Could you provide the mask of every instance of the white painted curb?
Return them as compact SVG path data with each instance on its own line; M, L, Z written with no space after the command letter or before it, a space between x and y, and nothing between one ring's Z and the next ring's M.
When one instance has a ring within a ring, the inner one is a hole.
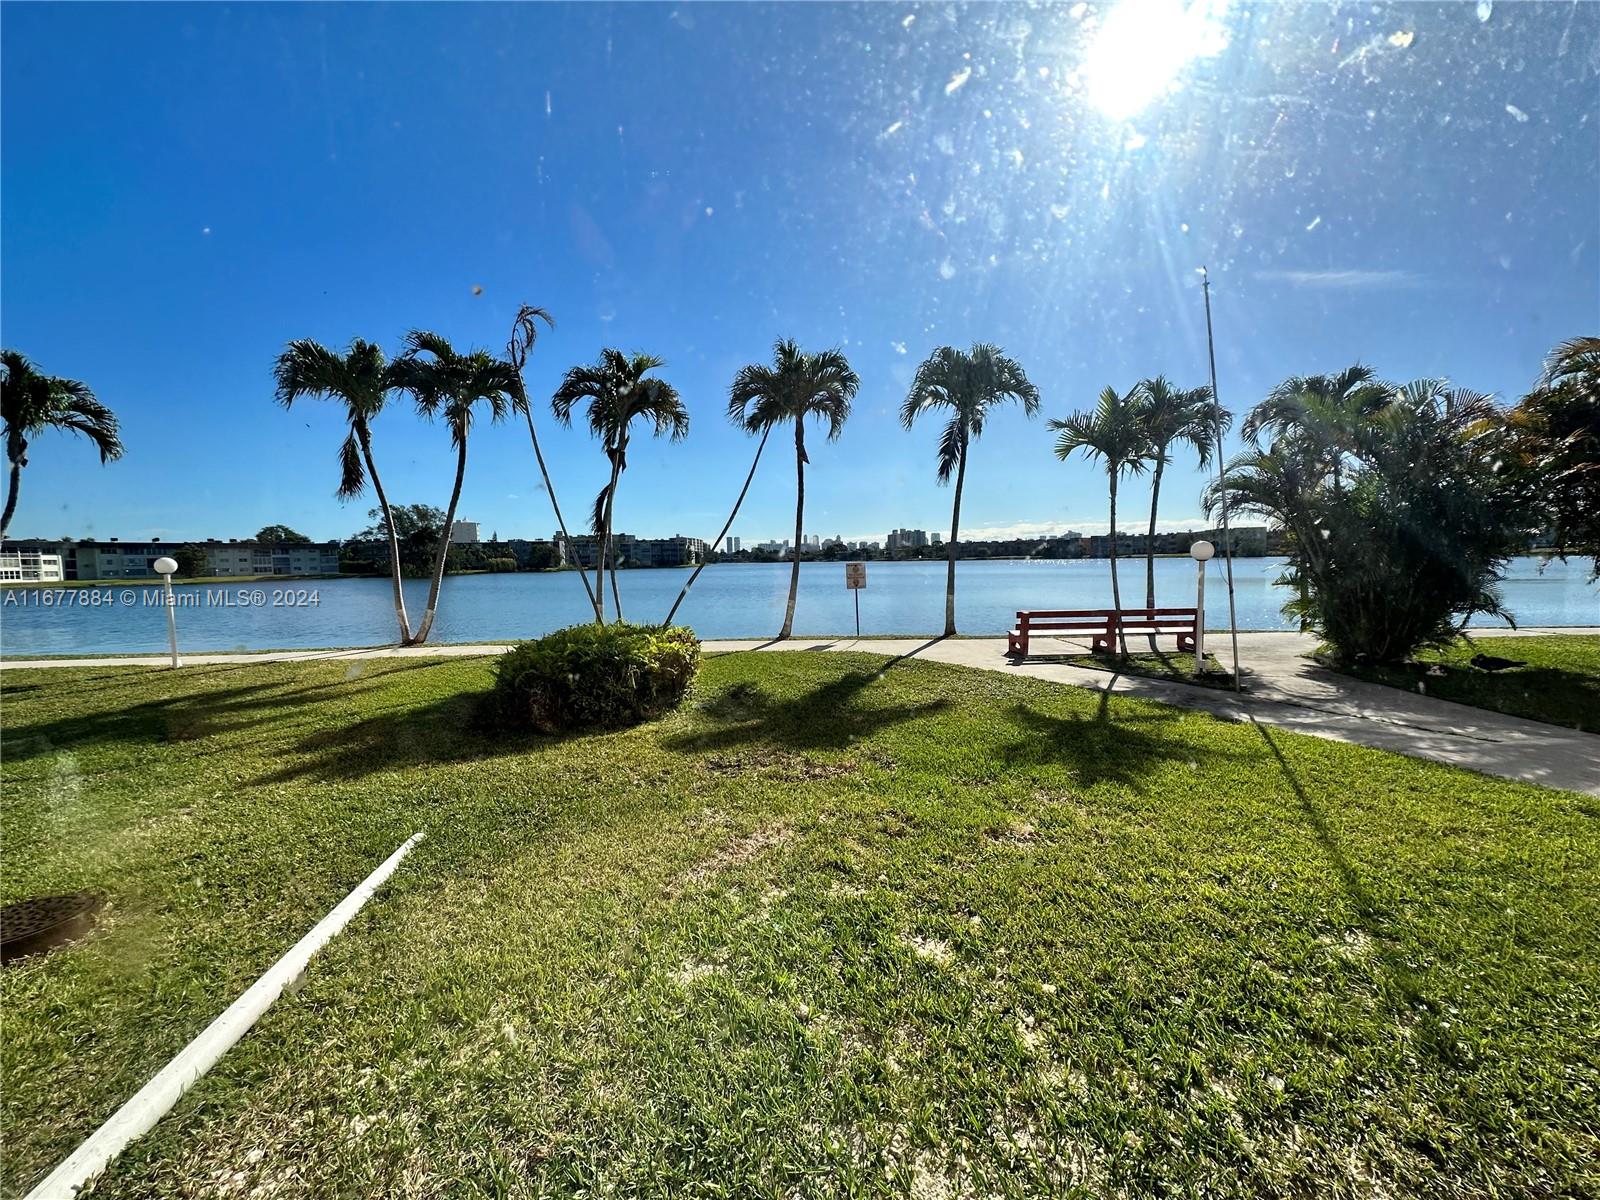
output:
M28 1194L24 1200L69 1200L100 1172L132 1141L150 1130L173 1106L181 1096L244 1035L290 983L304 971L311 957L341 930L391 874L424 834L419 831L409 838L344 899L39 1184Z

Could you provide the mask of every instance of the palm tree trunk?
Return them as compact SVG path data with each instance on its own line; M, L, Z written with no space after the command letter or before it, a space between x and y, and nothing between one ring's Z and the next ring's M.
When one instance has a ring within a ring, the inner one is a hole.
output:
M411 644L422 644L429 634L435 615L438 598L446 565L454 516L462 489L467 458L467 441L465 431L462 429L458 451L458 465L452 492L444 519L444 526L436 556L425 613Z
M572 543L554 492L553 485L544 460L529 406L525 402L523 406L533 448L546 490L551 500L563 541L563 551L571 549ZM586 595L592 607L596 607L596 599L593 591L590 587L587 575L580 562L578 566L578 574L585 589Z
M791 637L796 605L800 568L801 545L803 534L804 466L806 459L803 441L803 416L796 416L795 433L797 472L797 496L796 525L793 549L793 564L785 617L778 639L787 639Z
M1110 566L1113 591L1114 608L1120 613L1121 608L1117 561L1117 504L1118 482L1116 473L1112 473L1110 481L1110 526L1109 530L1110 550ZM1123 658L1128 656L1125 634L1122 629L1119 615L1118 632L1119 644Z
M951 529L948 550L945 626L944 637L952 637L956 634L955 601L956 577L956 550L967 453L966 432L963 428L962 443L955 487Z
M3 515L0 519L0 540L8 533L18 501L22 466L21 461L13 458L10 467L9 489Z
M1154 558L1154 542L1156 531L1159 496L1165 457L1164 453L1157 456L1153 473L1150 517L1147 541L1147 573L1146 608L1155 608ZM1152 631L1148 638L1152 654L1157 652L1156 634Z
M358 443L383 516L389 545L390 565L395 610L400 632L400 645L411 644L411 633L403 592L401 559L397 533L392 510L380 481L370 446L370 433L364 422L356 427Z
M613 556L609 566L610 580L617 622L624 622L624 617L620 598L617 565ZM611 554L614 556L614 549Z
M604 623L604 591L605 575L604 571L605 527L604 508L602 504L600 518L593 530L596 554L594 586L591 594L595 604L596 623ZM580 561L579 570L586 570ZM609 496L610 483L605 494Z
M763 450L770 433L771 426L767 425L763 430L763 434L747 477L726 522L711 545L713 549L718 545L722 544L745 498L752 481ZM663 623L669 627L678 609L707 563L704 557L688 579L668 613Z
M612 456L612 472L607 492L603 524L603 540L597 570L596 586L598 591L603 590L605 579L604 572L609 568L618 621L623 620L616 578L616 566L612 560L612 525L614 509L614 499L620 477L619 463L624 450L624 444L620 442Z

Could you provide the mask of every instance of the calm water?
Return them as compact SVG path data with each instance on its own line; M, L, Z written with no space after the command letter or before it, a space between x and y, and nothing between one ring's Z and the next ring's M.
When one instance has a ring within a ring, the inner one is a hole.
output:
M193 651L347 646L392 643L397 635L387 579L350 579L267 584L183 585L174 590L196 602L177 611L181 648ZM73 589L91 594L70 605L39 606L34 589L8 589L0 600L0 647L6 655L164 651L167 635L157 587ZM534 636L583 620L590 611L576 574L468 575L445 579L432 642L510 640ZM958 623L962 633L996 635L1010 626L1016 608L1109 608L1111 595L1106 561L973 561L958 564ZM704 637L768 637L780 628L790 568L784 564L733 564L708 567L678 614ZM934 634L943 628L944 563L868 563L868 586L860 595L863 634ZM1587 583L1589 562L1553 563L1541 573L1537 559L1515 561L1503 589L1520 625L1600 625L1600 589ZM803 564L795 627L800 635L847 634L854 630L854 614L841 563ZM1240 559L1234 567L1239 624L1242 629L1291 628L1278 611L1285 596L1272 582L1282 568L1280 559ZM660 621L687 577L686 570L625 571L620 578L625 615L634 621ZM1196 570L1188 559L1159 559L1156 566L1158 604L1192 605ZM1219 562L1212 562L1207 585L1208 626L1226 625L1226 599ZM1128 561L1121 567L1124 601L1131 606L1143 601L1144 563ZM407 605L415 620L426 599L426 581L407 581ZM280 590L291 599L316 603L272 603ZM258 588L266 595L264 605L249 595Z

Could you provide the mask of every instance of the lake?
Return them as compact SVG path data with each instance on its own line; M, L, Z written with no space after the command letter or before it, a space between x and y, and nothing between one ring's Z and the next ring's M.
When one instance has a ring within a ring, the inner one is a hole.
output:
M188 652L390 644L397 638L388 579L345 578L178 586L180 647ZM159 586L112 586L77 589L7 589L0 598L0 647L6 655L160 652L167 648ZM573 572L448 576L430 642L521 640L581 621L590 613L581 584ZM958 624L962 633L995 636L1011 626L1017 608L1094 608L1112 605L1107 561L976 560L958 563ZM771 636L781 625L790 568L787 564L718 564L705 569L678 616L706 638ZM862 634L934 635L943 629L944 562L869 562L860 608ZM1589 560L1560 563L1527 558L1513 561L1503 591L1519 625L1600 625L1600 590L1588 582ZM841 562L803 564L794 630L800 635L840 635L854 632L854 609ZM1280 612L1285 593L1275 585L1281 558L1235 560L1236 603L1241 630L1293 629ZM627 570L619 576L625 615L633 621L661 621L689 573L684 569ZM1158 604L1193 605L1196 566L1184 557L1156 560ZM1207 625L1226 627L1228 602L1219 560L1207 572ZM1133 607L1144 600L1144 562L1125 559L1120 568L1125 603ZM407 605L414 622L425 604L426 580L406 582Z

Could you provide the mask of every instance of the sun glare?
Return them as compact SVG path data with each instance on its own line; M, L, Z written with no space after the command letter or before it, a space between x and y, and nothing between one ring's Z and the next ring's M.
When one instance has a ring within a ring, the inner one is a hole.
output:
M1130 118L1176 87L1183 69L1196 59L1214 56L1226 48L1230 37L1224 19L1228 0L1123 0L1105 18L1094 36L1081 72L1090 104L1107 116L1119 120Z

